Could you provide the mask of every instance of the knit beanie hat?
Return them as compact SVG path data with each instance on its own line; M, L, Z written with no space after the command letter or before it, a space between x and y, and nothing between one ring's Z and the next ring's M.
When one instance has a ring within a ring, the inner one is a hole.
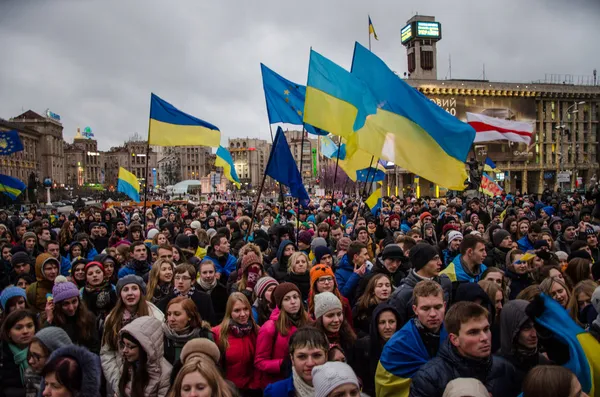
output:
M308 231L303 231L299 233L298 238L298 242L305 243L303 244L309 245L311 244L312 236Z
M360 385L357 377L351 367L346 363L335 361L330 361L322 365L316 366L312 369L313 384L315 392L314 397L326 397L334 390L338 387L347 384L352 384L360 388Z
M483 383L477 379L473 378L457 378L448 383L442 397L461 397L465 396L478 397L489 397L489 393Z
M151 228L147 233L147 239L148 239L152 240L159 232L156 228Z
M281 309L281 305L284 298L289 292L296 291L300 297L301 293L299 289L295 284L288 282L280 283L273 292L271 299L277 307Z
M60 275L55 278L53 289L52 287L52 292L54 303L58 303L67 299L70 299L79 296L79 290L75 284L67 280L65 276Z
M382 259L400 259L404 258L404 254L402 250L399 245L395 244L391 244L387 246L386 246L382 252Z
M423 222L424 218L428 217L432 218L432 217L431 213L427 212L423 212L420 216L419 218L420 222Z
M27 253L23 251L19 251L12 256L11 261L11 266L14 268L17 264L26 263L31 265L32 260L31 259L31 258Z
M337 251L344 250L342 251L347 251L351 242L351 239L347 237L343 237L339 239L337 243Z
M328 312L337 309L342 310L342 305L338 297L334 294L330 292L324 292L317 294L314 298L315 307L314 312L317 319L321 317Z
M25 290L19 287L13 286L9 286L4 289L0 295L0 303L4 312L8 308L6 307L9 300L15 297L22 297L26 300L26 294Z
M184 234L180 234L176 237L175 241L175 245L180 248L185 249L189 248L190 244L190 241L189 236L188 236Z
M597 286L592 295L591 302L591 303L596 310L597 314L598 312L600 317L600 286Z
M426 264L436 256L439 255L438 251L431 245L427 243L419 243L411 248L409 256L412 264L415 271L422 269Z
M201 223L199 221L195 220L191 222L190 226L192 229L193 230L200 229L201 227Z
M67 333L61 328L53 326L49 326L42 329L35 334L35 336L49 351L51 353L59 348L69 345L72 345L73 343Z
M320 237L317 237L313 239L311 243L311 249L314 253L316 249L318 247L325 247L327 246L327 242L324 238Z
M499 247L502 242L505 238L510 237L510 233L506 230L502 229L498 229L493 235L492 240L493 240L493 244L495 247Z
M117 294L120 298L121 291L123 287L129 284L134 284L138 285L144 295L146 294L146 285L142 278L134 274L129 274L119 279L117 283Z
M326 246L318 246L313 249L313 251L317 264L321 262L322 257L326 255L332 255L331 250ZM315 239L316 240L319 238Z
M84 266L84 270L86 273L87 275L87 270L92 267L94 266L98 266L104 273L104 268L103 264L97 261L92 261L88 263L87 263L85 267Z
M454 225L449 223L445 225L444 225L442 229L442 234L444 234L444 235L448 232L453 230L458 231L459 227L456 225Z
M258 256L252 251L249 251L243 256L241 265L241 269L240 269L242 274L252 265L257 264L262 267L262 262Z
M186 361L190 359L197 358L201 359L207 357L211 359L215 364L218 364L220 357L220 353L219 349L215 343L209 339L205 338L195 338L188 341L183 347L180 354L180 361L185 364Z
M24 242L29 238L34 238L37 242L37 237L35 233L32 231L28 231L26 232L25 232L22 238L23 243Z
M448 233L447 240L448 238L448 243L450 243L454 240L458 238L463 239L463 237L462 233L456 230L452 230Z
M262 298L269 287L273 285L278 286L279 284L274 278L266 276L259 279L256 284L254 290L255 293L258 298Z
M331 267L322 264L318 264L313 266L310 271L310 285L312 289L320 277L328 276L332 277L335 284L335 275Z

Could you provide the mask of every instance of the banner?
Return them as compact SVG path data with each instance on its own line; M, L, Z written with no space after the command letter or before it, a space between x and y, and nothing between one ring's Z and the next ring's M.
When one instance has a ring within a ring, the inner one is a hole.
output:
M483 193L487 195L493 197L502 195L503 190L488 174L484 172L482 176L481 187Z

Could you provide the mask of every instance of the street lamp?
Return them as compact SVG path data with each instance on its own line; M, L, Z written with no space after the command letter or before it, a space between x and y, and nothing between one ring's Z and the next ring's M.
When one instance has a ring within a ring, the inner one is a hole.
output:
M566 146L564 141L565 133L568 129L566 125L562 123L566 118L568 114L575 114L579 111L576 107L579 105L582 105L586 103L585 101L581 101L575 103L570 106L563 112L563 116L560 121L559 125L554 128L559 131L560 137L560 147L561 145L560 154L560 168L561 172L565 172L564 165L564 156L565 158L564 147ZM562 182L559 182L559 186L562 191ZM558 143L558 136L557 141Z

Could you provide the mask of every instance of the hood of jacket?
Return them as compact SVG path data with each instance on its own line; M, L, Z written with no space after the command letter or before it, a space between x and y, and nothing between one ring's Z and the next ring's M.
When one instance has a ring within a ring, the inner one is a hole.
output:
M119 334L127 333L136 339L147 354L148 362L148 367L155 365L159 365L160 359L163 358L164 352L164 334L161 321L152 316L144 316L136 319L122 328Z
M277 255L276 256L279 263L282 263L282 259L283 253L285 249L288 245L296 245L290 240L283 240L280 244L277 251Z
M492 321L495 317L495 305L491 301L489 297L479 284L475 283L461 283L457 289L456 294L454 298L454 303L462 301L472 302L478 299L481 301L481 305L487 309L490 313L490 318Z
M72 358L78 363L81 370L82 377L81 388L81 392L90 397L99 397L100 395L101 378L102 370L99 356L90 352L87 348L81 347L77 345L67 345L56 350L51 354L48 362L52 362L63 357L68 357ZM41 378L43 379L39 390L43 391L45 387L45 378Z
M43 266L49 261L53 260L57 265L58 269L58 273L60 276L60 261L55 258L49 253L42 253L36 257L35 268L36 280L39 282L48 281L43 271Z
M277 307L275 307L271 313L269 319L275 322L278 318L280 313L280 309Z
M526 313L526 308L530 302L521 299L518 299L507 302L501 313L500 319L501 346L500 350L503 356L510 356L514 354L514 342L521 328L529 319L528 315Z
M351 264L347 254L345 254L338 263L337 266L338 269L342 269L344 270L353 272L354 270L354 265Z

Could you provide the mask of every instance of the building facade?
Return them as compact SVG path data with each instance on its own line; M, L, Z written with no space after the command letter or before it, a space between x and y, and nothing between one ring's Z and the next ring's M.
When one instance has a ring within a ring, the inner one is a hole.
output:
M269 155L272 145L265 140L253 138L235 138L228 141L228 148L233 160L236 172L242 185L242 189L246 190L259 187L267 164Z
M32 172L39 177L41 170L41 162L38 154L40 137L39 132L28 127L21 126L12 122L0 119L0 131L6 131L17 130L24 149L23 151L17 152L7 156L0 156L0 173L17 178L28 184L28 178Z
M65 164L65 168L67 185L72 187L77 186L102 185L105 181L105 172L102 157L103 153L98 151L98 142L94 139L84 137L81 133L80 129L78 128L72 144L64 142Z
M160 157L157 161L158 167L158 178L160 186L165 186L172 185L185 180L200 180L200 178L205 176L212 170L211 159L211 148L204 146L179 146L175 147L162 147L160 150ZM214 166L214 159L212 163Z
M109 151L101 153L100 160L104 167L105 173L105 185L109 187L116 188L118 176L119 168L123 167L136 176L140 182L142 188L148 180L149 189L154 186L154 176L157 172L157 154L150 148L147 155L147 141L137 140L129 140L122 146L116 147L112 147ZM146 175L146 168L148 172Z
M304 184L307 187L314 184L318 176L319 164L319 140L310 137L312 136L305 132L304 143L302 138L303 132L301 131L286 131L285 135L293 157L298 168L301 172Z

